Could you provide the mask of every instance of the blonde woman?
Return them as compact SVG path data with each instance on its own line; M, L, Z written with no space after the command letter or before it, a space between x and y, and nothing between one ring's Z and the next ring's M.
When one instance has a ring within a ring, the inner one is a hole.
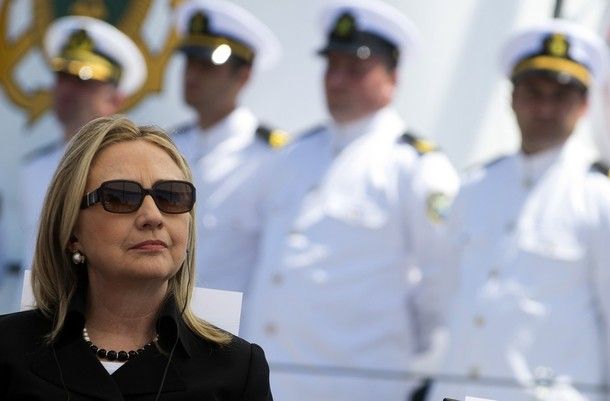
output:
M194 280L194 203L196 198L189 168L167 135L156 127L138 127L122 116L96 119L84 126L70 142L51 183L42 213L31 277L38 309L0 317L0 330L3 340L0 345L0 400L83 400L87 399L128 400L271 400L267 363L261 348L229 334L195 317L189 306Z

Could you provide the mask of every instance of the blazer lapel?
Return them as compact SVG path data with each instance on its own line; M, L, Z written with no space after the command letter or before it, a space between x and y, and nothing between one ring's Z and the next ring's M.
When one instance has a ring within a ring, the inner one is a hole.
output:
M51 347L45 347L41 353L40 357L35 359L32 363L31 368L34 373L45 380L53 383L59 387L63 387L60 375L63 375L63 379L68 390L88 397L102 400L115 401L124 400L119 388L111 377L87 346L82 339L76 339L63 345L55 345L56 360Z
M163 379L163 374L167 364L168 358L153 347L127 363L117 370L112 376L120 389L122 394L126 395L145 394L156 394ZM173 392L186 390L186 386L179 372L172 367L173 363L170 363L164 383L162 392ZM178 355L174 354L172 360L176 361Z

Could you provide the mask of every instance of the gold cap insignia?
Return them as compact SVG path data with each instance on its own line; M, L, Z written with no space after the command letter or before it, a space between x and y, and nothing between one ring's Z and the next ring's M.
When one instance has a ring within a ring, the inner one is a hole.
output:
M568 48L569 50L569 44L565 35L556 33L551 35L546 39L545 44L545 51L550 55L557 57L567 58Z
M94 47L93 41L86 31L82 29L74 31L70 36L66 44L63 49L64 53L78 50L81 51L92 52Z
M208 17L203 12L199 12L194 14L191 18L189 22L189 27L188 31L192 34L201 34L208 33Z
M336 36L342 38L346 38L352 35L356 28L355 20L353 16L348 13L343 13L337 20L334 28L332 33Z

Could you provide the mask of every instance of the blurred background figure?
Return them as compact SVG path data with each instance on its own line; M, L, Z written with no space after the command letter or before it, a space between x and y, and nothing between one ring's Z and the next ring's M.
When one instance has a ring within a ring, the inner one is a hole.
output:
M55 72L55 84L52 89L53 103L53 112L63 130L61 140L26 156L21 173L20 189L22 194L23 228L24 232L23 265L28 269L31 264L40 212L43 206L46 190L67 143L80 128L92 119L113 114L120 110L126 97L137 91L144 82L147 74L143 56L131 39L112 25L97 19L81 16L67 16L54 21L47 31L44 38L44 47L50 68Z
M588 108L588 92L606 79L608 55L604 44L596 35L578 24L560 20L551 21L519 31L508 41L502 54L504 71L513 84L512 105L521 133L521 147L519 151L493 161L469 174L453 206L449 224L456 251L448 270L456 270L459 276L456 297L451 301L448 356L442 366L441 377L432 388L429 400L434 401L447 397L461 399L468 395L499 400L599 400L607 398L610 306L608 261L610 257L610 178L592 168L586 152L572 140L572 133Z
M4 26L6 34L0 36L0 70L0 119L3 123L5 145L0 148L0 187L6 211L0 224L4 236L8 262L22 264L24 225L20 217L22 182L19 172L24 156L55 142L61 142L63 129L52 111L52 95L55 77L46 64L43 42L44 34L53 21L66 15L88 15L107 21L129 36L144 56L148 72L146 82L126 100L124 108L137 121L174 128L195 114L190 107L184 107L182 86L185 58L172 56L177 40L174 28L173 10L185 1L171 0L109 2L100 0L52 0L41 2L2 0L0 4L0 25ZM497 53L502 38L515 28L546 19L558 0L495 0L472 0L456 3L439 0L421 2L384 0L415 20L426 43L416 62L401 67L401 75L408 77L394 97L394 106L414 129L437 141L455 165L461 168L479 160L487 160L518 147L517 126L506 101L509 83L499 80L495 61L487 55ZM324 66L323 59L302 56L316 51L322 39L322 30L310 29L319 19L319 9L327 0L313 0L307 3L289 2L270 3L264 0L233 0L253 12L275 32L281 32L282 57L272 69L260 70L241 93L240 104L247 105L261 121L268 121L291 132L299 132L325 117L324 92L319 90ZM608 2L598 0L564 0L565 17L596 29ZM578 130L577 136L587 139L593 130L586 121ZM7 278L7 286L0 289L0 297L18 287ZM5 302L0 302L5 311L14 310Z
M180 38L177 50L186 56L183 85L184 101L196 111L197 120L178 129L173 138L193 167L194 177L198 189L197 222L199 237L197 248L198 286L245 292L256 260L262 221L263 198L274 175L267 166L278 150L284 146L288 138L285 132L266 127L248 108L239 105L239 99L244 89L259 69L269 68L278 60L280 50L278 40L266 26L246 10L226 1L195 0L184 3L177 11L176 25Z
M327 61L324 82L326 105L332 120L305 133L279 157L275 169L274 185L266 204L268 211L262 246L249 300L246 304L243 335L264 344L272 369L272 386L277 399L289 401L306 400L404 400L416 381L387 379L387 372L406 372L415 354L427 350L431 333L441 322L432 302L413 299L418 283L408 277L427 274L427 269L438 269L444 254L437 244L443 232L443 221L458 184L457 175L446 157L431 143L412 134L392 104L398 85L398 66L414 54L419 38L418 33L409 19L397 10L380 1L345 1L326 7L322 16L326 43L318 53Z

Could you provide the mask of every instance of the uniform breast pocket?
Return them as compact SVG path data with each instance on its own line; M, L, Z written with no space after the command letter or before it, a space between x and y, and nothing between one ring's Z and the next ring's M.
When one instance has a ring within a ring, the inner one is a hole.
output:
M586 254L584 245L579 241L575 233L551 227L537 228L533 230L520 232L517 249L512 265L512 273L527 290L526 294L532 298L552 304L553 300L572 298L579 288L583 288L587 285L588 277L588 269L586 269Z
M519 232L518 243L519 249L523 251L539 257L568 263L580 260L585 257L585 251L584 247L578 239L575 233L566 230L561 228L545 227L527 230L522 230Z
M340 197L335 197L327 200L325 209L326 215L338 221L354 228L358 227L375 230L384 226L388 219L388 212L378 204L368 199L348 199Z
M242 209L243 210L225 210L207 211L201 214L199 218L201 225L200 229L207 231L237 231L244 232L255 231L259 225L259 220L255 214Z

